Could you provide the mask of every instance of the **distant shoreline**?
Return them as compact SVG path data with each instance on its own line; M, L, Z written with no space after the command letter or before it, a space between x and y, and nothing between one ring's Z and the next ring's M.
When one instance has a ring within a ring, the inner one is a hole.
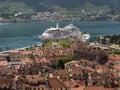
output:
M105 22L103 21L108 22L120 22L120 21L116 20L97 20L99 21L95 20L88 20L84 21L83 19L83 21L75 20L74 21L68 20L62 20L64 21L59 21L60 22ZM37 21L25 22L27 21L23 22L11 22L0 23L0 25L12 24L13 23L13 24L18 23L33 23L46 22L53 22L53 21L48 21L50 20L46 21ZM57 21L55 21L54 22L59 22Z
M5 25L10 23L0 23L0 25Z

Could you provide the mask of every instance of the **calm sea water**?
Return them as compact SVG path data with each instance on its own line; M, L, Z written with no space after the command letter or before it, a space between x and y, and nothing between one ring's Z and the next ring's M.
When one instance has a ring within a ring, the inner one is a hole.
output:
M57 26L55 22L35 22L33 23L15 23L0 25L0 49L1 47L4 51L5 50L7 46L8 47L11 49L19 48L35 44L38 42L42 42L42 40L41 40L37 37L45 31L45 29L46 29L52 26L53 27ZM62 27L70 23L71 23L80 28L80 31L84 32L82 33L87 33L87 32L91 34L91 39L89 40L94 41L96 37L97 36L101 35L114 34L120 34L120 22L106 21L87 21L83 22L60 22L60 25L58 26Z

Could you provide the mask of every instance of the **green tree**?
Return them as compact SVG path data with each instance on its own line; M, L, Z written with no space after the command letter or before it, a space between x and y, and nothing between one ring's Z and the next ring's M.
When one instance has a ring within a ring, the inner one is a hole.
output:
M62 39L64 40L60 40L58 43L59 46L60 44L60 47L65 48L69 48L72 42L68 40Z
M0 5L0 16L2 16L4 18L13 18L15 14L20 15L24 15L34 13L33 9L29 7L25 4L21 2L16 2L8 1L4 1L6 2L1 2Z
M61 57L57 58L56 63L56 67L59 68L64 69L64 65L65 63L70 61L75 60L77 59L77 55L73 54L75 55L73 55L65 57Z

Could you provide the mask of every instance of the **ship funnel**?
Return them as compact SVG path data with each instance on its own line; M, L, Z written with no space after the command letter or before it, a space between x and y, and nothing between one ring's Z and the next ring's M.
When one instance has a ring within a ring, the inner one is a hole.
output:
M57 23L56 26L56 28L59 28L59 23Z

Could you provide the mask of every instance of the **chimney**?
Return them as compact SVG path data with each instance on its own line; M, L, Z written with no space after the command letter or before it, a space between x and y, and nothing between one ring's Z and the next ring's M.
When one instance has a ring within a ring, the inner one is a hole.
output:
M41 72L39 70L39 76L41 76Z
M93 85L93 81L91 77L91 75L92 74L88 73L88 77L87 84L88 86L92 86Z
M91 79L91 75L92 74L88 73L88 79Z
M51 74L50 72L49 77L49 78L53 78L54 77L52 72Z
M119 82L120 80L120 72L118 72L119 78Z
M59 28L59 23L57 23L56 26L56 28Z
M34 79L34 76L32 74L32 79Z

